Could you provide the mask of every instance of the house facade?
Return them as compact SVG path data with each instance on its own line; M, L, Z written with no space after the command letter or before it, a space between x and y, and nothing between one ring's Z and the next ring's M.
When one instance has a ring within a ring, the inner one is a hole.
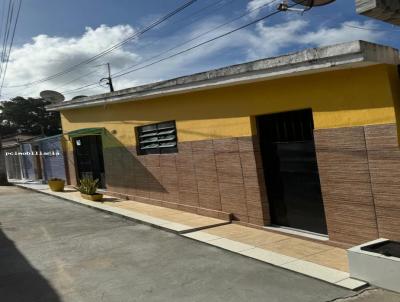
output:
M47 109L60 111L65 139L70 184L76 184L79 178L87 176L100 179L103 187L108 193L129 199L235 221L249 226L260 227L273 225L327 236L331 242L351 245L382 237L400 240L400 153L398 141L397 110L400 99L399 70L399 52L392 48L360 41L355 41L252 62L110 93L72 100L52 105Z
M27 179L26 158L18 154L24 152L24 146L29 144L28 142L38 137L37 136L27 135L15 135L7 138L3 138L2 143L3 151L5 154L5 163L7 178L10 180L20 180Z
M356 10L359 14L376 19L396 25L400 25L400 2L397 0L355 0Z
M4 151L6 156L5 157L7 176L10 181L41 181L46 182L52 178L67 179L66 164L64 154L65 149L63 136L59 135L48 137L24 135L17 135L17 136L4 139L3 144Z

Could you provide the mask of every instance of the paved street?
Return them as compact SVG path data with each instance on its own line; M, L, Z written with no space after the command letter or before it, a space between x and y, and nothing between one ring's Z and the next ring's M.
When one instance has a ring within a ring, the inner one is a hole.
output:
M59 301L78 302L105 301L109 302L154 301L280 301L284 302L293 301L329 301L355 293L316 280L283 270L166 232L109 215L47 196L12 187L0 187L0 302L55 302Z

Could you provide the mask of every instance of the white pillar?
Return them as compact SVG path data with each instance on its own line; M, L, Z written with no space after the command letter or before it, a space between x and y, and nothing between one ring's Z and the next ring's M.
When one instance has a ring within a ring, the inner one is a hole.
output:
M386 22L396 25L400 25L400 0L356 0L356 7L357 13Z

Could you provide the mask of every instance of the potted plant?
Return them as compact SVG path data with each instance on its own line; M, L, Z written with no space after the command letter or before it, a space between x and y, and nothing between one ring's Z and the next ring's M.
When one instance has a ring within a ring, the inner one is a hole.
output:
M65 181L65 180L58 178L52 178L48 180L48 184L51 190L52 191L56 192L60 192L64 191Z
M99 180L97 179L93 180L92 178L83 178L80 180L80 184L77 188L77 189L81 194L82 198L93 201L101 201L103 197L103 194L101 194L97 193L98 184Z

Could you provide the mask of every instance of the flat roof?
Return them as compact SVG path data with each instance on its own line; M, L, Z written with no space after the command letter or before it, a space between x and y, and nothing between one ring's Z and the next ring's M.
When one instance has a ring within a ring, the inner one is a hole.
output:
M90 96L73 100L69 100L47 106L47 110L58 111L126 102L157 98L168 95L182 94L194 91L198 91L268 80L305 74L309 74L335 70L361 67L379 64L400 65L399 50L390 47L363 41L355 41L317 48L312 48L289 54L230 66L168 80L134 87L108 93Z

